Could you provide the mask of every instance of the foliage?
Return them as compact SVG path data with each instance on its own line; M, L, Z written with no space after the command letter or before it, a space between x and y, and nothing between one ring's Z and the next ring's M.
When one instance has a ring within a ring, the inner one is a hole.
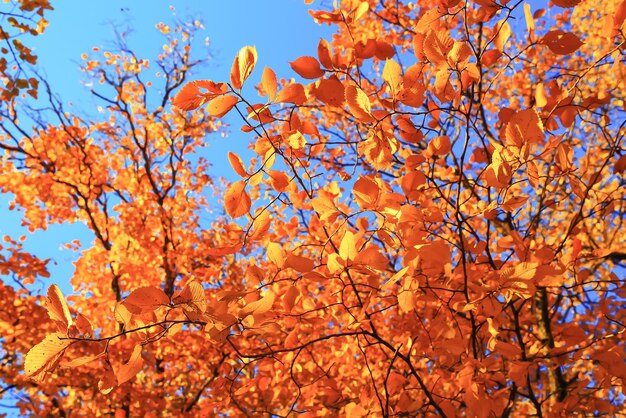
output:
M229 80L186 80L196 64L189 52L195 25L158 26L169 41L157 61L160 71L159 87L144 80L151 63L124 48L85 57L84 70L101 84L92 91L102 104L105 117L91 120L67 113L52 95L49 99L56 123L37 122L30 133L19 126L17 104L3 104L0 189L11 194L30 230L44 229L52 223L83 222L96 238L81 254L67 299L53 283L45 297L30 294L27 286L47 275L46 262L23 252L18 241L7 238L11 256L0 259L4 275L14 275L23 287L0 287L4 393L19 392L21 412L37 415L174 415L283 416L507 416L616 415L621 411L626 380L624 333L626 327L624 154L626 70L624 63L626 1L554 0L547 10L534 10L522 1L452 0L405 2L342 0L336 9L310 11L315 21L335 27L333 40L320 40L316 56L294 54L291 73L279 78L271 68L255 69L260 51L247 45L235 56ZM241 130L249 135L252 158L232 152L227 157L238 179L223 189L223 214L209 224L204 220L209 210L207 162L198 156L208 133L222 130L221 117L239 114ZM250 93L251 77L259 76L258 96Z

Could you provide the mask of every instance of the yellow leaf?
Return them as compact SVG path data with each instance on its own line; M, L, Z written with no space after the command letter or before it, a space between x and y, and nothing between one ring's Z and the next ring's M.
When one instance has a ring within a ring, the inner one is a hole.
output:
M503 52L506 44L511 35L511 30L508 20L504 19L498 22L497 22L494 28L495 34L493 41L497 49Z
M285 260L285 255L282 248L279 244L274 242L271 242L266 245L267 256L270 262L271 262L279 268L283 267Z
M402 79L401 72L401 67L397 62L392 59L386 60L382 75L383 80L388 84L394 96L398 91Z
M358 87L354 85L346 86L345 93L346 101L348 105L350 112L358 119L365 122L374 122L375 120L371 113L371 105L368 96Z
M255 46L244 46L239 52L232 65L230 77L233 88L238 89L242 88L243 84L250 75L253 70L257 60L257 54Z
M61 291L57 285L53 284L48 288L48 296L46 304L46 308L51 319L63 323L66 329L72 324L72 320L68 306Z
M357 253L354 234L350 231L346 231L341 241L339 251L339 255L344 261L353 260L356 258Z
M48 335L39 343L29 350L25 357L24 364L24 370L26 375L36 381L42 381L46 372L50 370L61 356L70 343L70 339L60 339L65 336L61 333L54 333Z
M524 12L527 29L531 35L534 32L535 26L534 20L531 12L530 5L531 4L525 3L524 4Z

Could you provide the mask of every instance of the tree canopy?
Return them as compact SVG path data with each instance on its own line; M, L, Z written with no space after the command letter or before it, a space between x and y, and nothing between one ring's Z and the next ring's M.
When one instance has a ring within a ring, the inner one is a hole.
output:
M0 272L6 279L0 287L0 397L13 401L22 414L41 416L371 416L614 416L623 412L626 378L626 233L625 222L626 118L626 0L552 0L544 9L520 0L338 1L333 5L312 6L311 19L333 28L333 36L293 52L292 71L284 74L255 65L264 51L245 44L233 59L229 79L215 80L204 74L192 44L200 22L159 24L166 42L159 57L147 57L122 45L82 56L82 68L103 111L96 116L67 108L52 85L32 71L36 58L22 40L24 34L39 35L46 27L47 0L12 0L13 12L0 12L1 25L0 191L13 197L11 205L32 233L54 224L82 223L94 234L93 242L66 244L81 251L66 296L48 271L48 262L24 250L21 237L4 236L0 254ZM232 130L240 129L249 141L249 152L229 151L232 182L209 177L205 145L227 134L226 114ZM49 288L44 296L32 291L34 282Z

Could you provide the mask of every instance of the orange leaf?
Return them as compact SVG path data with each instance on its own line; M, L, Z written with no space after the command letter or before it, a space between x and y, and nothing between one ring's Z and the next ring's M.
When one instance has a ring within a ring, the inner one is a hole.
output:
M315 211L319 216L320 220L323 222L327 221L331 222L335 220L340 213L336 208L332 201L326 197L321 197L314 198L311 202L312 206Z
M327 79L320 80L314 91L315 97L326 104L331 106L342 107L345 101L345 94L343 85L335 75L333 75Z
M98 389L101 393L105 395L111 392L116 385L116 379L115 375L111 369L105 371L103 376L99 379L98 384Z
M128 362L124 364L119 366L118 370L115 373L117 380L118 386L121 385L134 377L138 372L142 370L144 361L141 355L142 353L142 347L140 343L135 346Z
M430 142L428 146L428 151L433 155L445 156L450 152L451 148L451 144L450 140L448 136L435 136Z
M544 129L543 124L536 110L531 108L514 113L506 127L505 134L507 144L519 147L523 146L523 142L534 143L541 143L544 138Z
M315 79L320 77L324 75L325 71L321 69L320 64L314 57L308 56L303 56L298 58L294 61L289 63L292 69L299 75L304 78L309 79Z
M222 83L215 83L209 80L197 80L186 84L178 93L172 102L173 105L183 110L189 111L197 108L216 95L225 93L227 91L227 87ZM199 89L205 89L208 93L202 93Z
M62 365L62 367L68 368L72 368L81 366L89 363L105 355L101 353L96 355L83 356L76 358Z
M253 222L250 235L251 239L256 239L260 238L269 230L271 223L271 219L270 214L268 210L262 210L262 212L256 216Z
M197 108L206 102L206 97L202 96L195 82L190 82L185 85L178 93L175 97L172 102L173 105L183 110L189 111Z
M83 314L79 313L76 317L76 326L80 333L85 335L89 335L93 334L93 327L90 321Z
M311 259L306 257L300 256L293 254L289 254L285 261L284 268L291 268L301 273L309 272L313 270L315 266L315 262Z
M377 182L369 176L361 176L355 183L353 187L353 194L358 205L364 210L373 209L378 202L380 195L380 188Z
M270 183L272 187L275 191L281 192L285 191L289 186L290 181L289 177L285 172L273 170L270 170L268 173L270 177Z
M418 200L421 194L420 190L422 185L426 184L426 178L424 174L420 171L411 171L402 177L401 183L401 187L404 193L409 200L416 201Z
M268 311L272 308L275 297L274 293L268 293L267 295L256 301L250 303L246 305L243 309L243 313L250 313L254 315L256 314L260 314L264 313Z
M243 164L243 162L240 157L236 154L232 152L228 152L228 159L232 167L237 174L244 178L249 176Z
M297 298L300 294L296 286L290 286L284 294L282 299L284 311L290 312L292 310ZM290 344L287 344L287 341L285 341L285 346L290 346Z
M427 59L437 67L442 68L447 68L447 57L448 53L453 46L453 42L449 35L446 31L430 31L424 40L423 51Z
M210 101L207 107L208 113L212 116L220 118L226 115L239 101L237 97L232 95L223 95L215 98Z
M331 56L331 47L327 41L323 39L320 39L317 50L318 54L318 58L321 64L326 68L333 68L333 64Z
M36 381L42 381L46 372L53 368L55 363L61 356L70 343L70 339L60 339L65 336L61 333L53 333L46 336L43 341L37 344L29 350L25 357L24 364L24 370L26 375Z
M232 65L230 77L232 86L236 89L242 89L243 84L250 75L253 70L257 60L257 54L255 46L244 46L239 52Z
M154 311L159 307L168 305L170 301L168 296L159 288L150 286L148 287L144 287L134 290L123 302L124 306L133 314L137 314Z
M245 182L241 181L237 181L231 185L225 193L224 202L224 206L227 213L233 218L237 218L247 214L251 206L251 200L245 189Z
M286 86L279 92L275 102L282 103L290 103L298 105L303 104L306 100L306 96L304 88L301 84L295 83Z
M541 43L545 44L554 53L560 55L568 55L573 53L578 50L583 43L579 39L577 36L570 32L566 32L559 30L552 30L543 36Z
M358 87L354 85L346 86L345 93L346 101L351 112L356 118L366 122L374 122L375 120L371 113L371 105L368 96Z
M49 317L54 321L61 323L66 330L72 324L72 320L68 306L61 291L57 285L53 284L48 288L48 297L46 303L46 307Z
M380 60L384 60L392 58L395 54L395 51L392 45L388 43L383 41L377 40L375 43L375 56Z
M262 77L262 86L268 96L269 100L272 101L276 99L278 85L276 76L273 70L269 67L265 67Z

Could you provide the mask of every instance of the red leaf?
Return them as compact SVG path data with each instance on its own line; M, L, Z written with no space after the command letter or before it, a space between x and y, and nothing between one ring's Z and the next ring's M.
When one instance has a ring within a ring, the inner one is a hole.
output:
M573 53L578 50L583 43L581 42L577 36L570 32L566 32L559 30L553 30L545 34L541 42L547 46L553 53L561 55L568 55Z

